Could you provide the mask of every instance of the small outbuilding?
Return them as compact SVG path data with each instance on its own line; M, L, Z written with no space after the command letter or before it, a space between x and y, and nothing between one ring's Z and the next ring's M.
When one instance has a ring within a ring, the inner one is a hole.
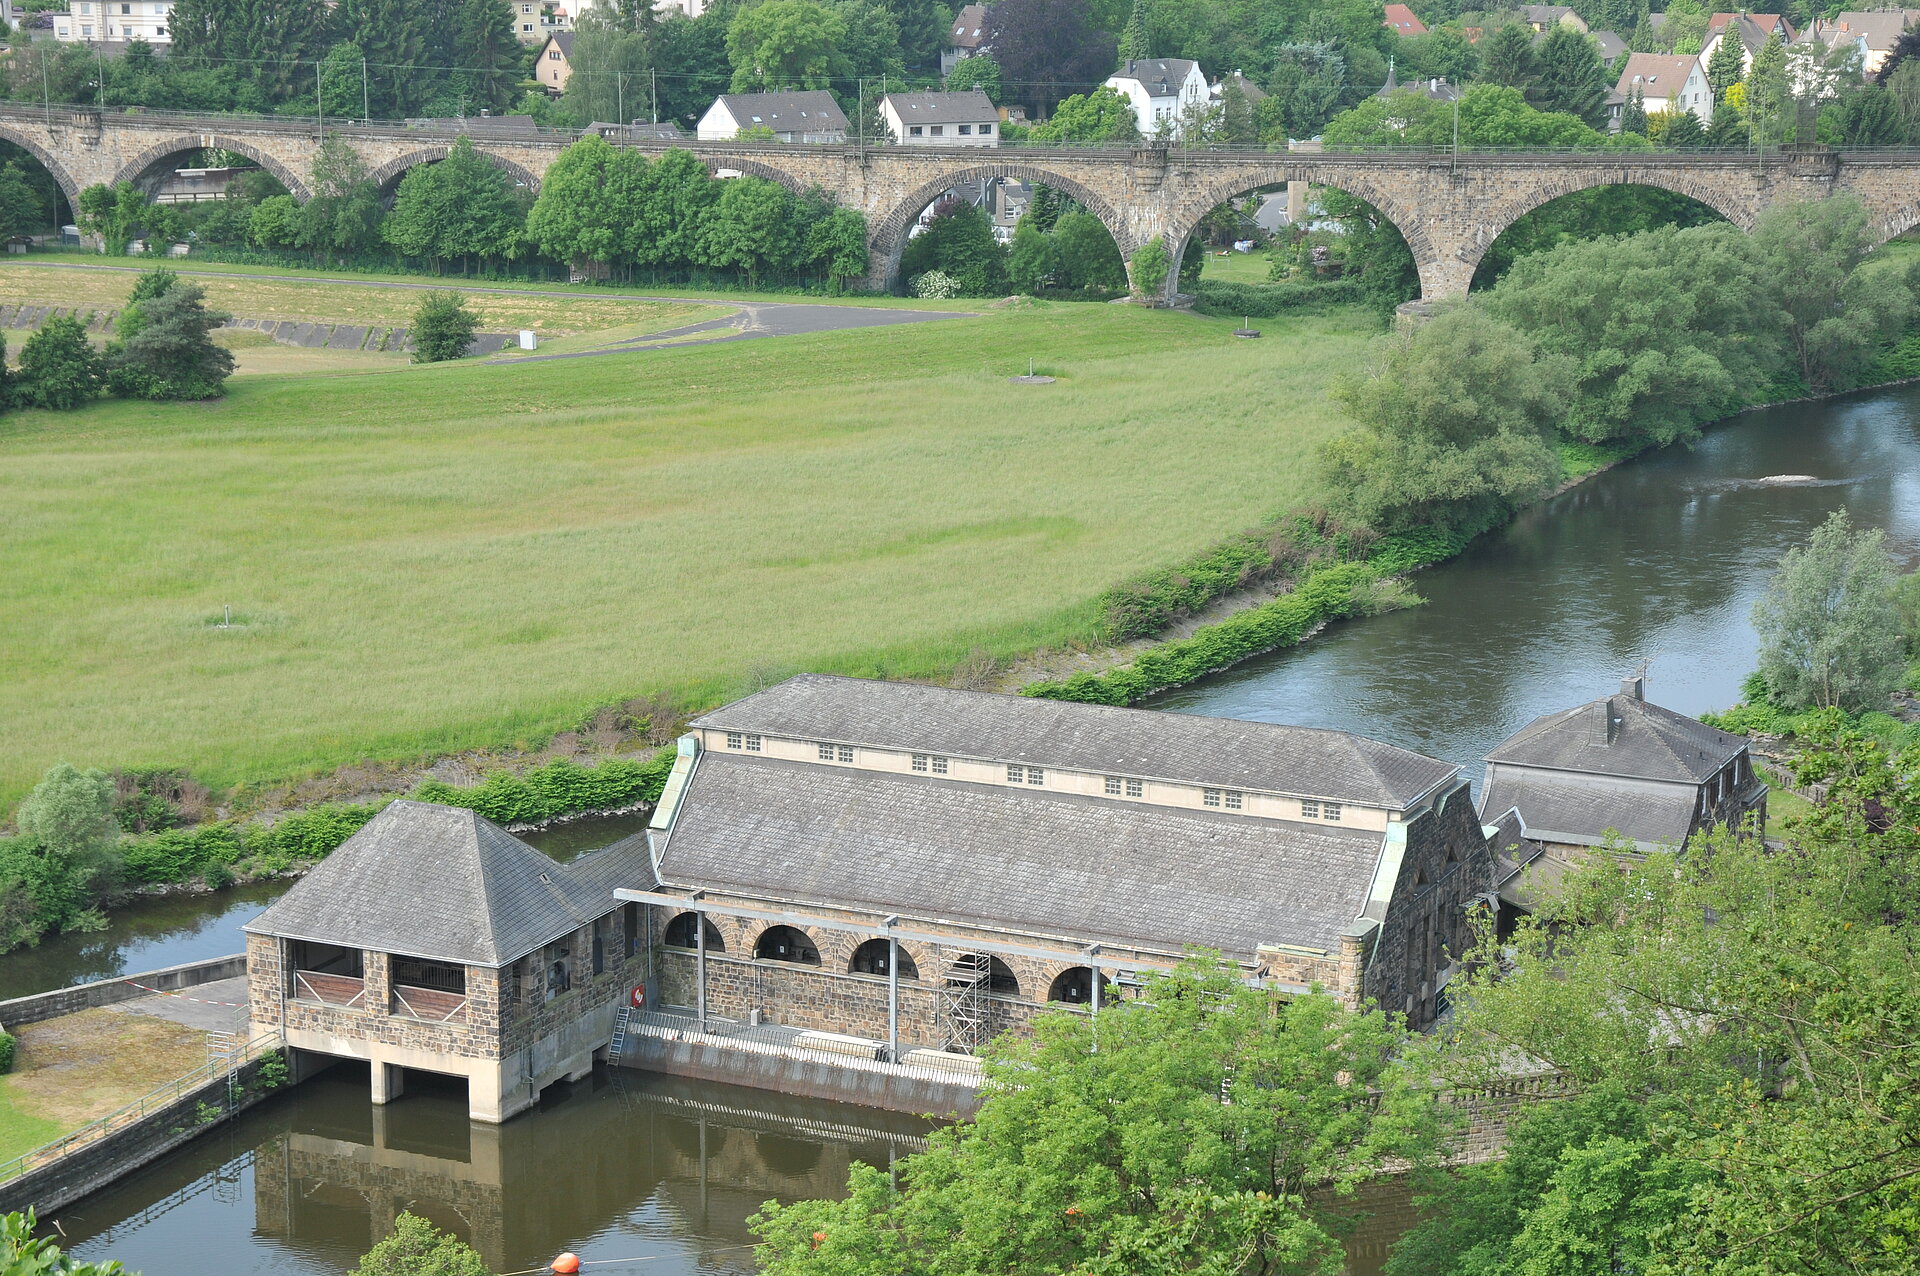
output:
M851 125L831 93L824 90L781 93L728 94L718 97L696 125L697 141L729 141L758 130L769 130L779 142L845 143Z
M618 1013L640 983L646 957L639 909L619 903L611 892L649 874L645 842L633 838L568 865L559 863L471 810L398 799L246 927L252 1033L283 1032L300 1076L331 1059L364 1060L372 1067L372 1100L381 1104L401 1096L407 1069L466 1078L471 1119L498 1123L534 1104L548 1084L584 1077L608 1051Z

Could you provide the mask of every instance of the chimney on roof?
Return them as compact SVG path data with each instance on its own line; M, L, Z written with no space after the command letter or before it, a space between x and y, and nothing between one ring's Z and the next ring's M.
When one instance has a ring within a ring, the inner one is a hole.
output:
M1645 701L1645 674L1642 672L1621 680L1621 695L1634 700Z
M1589 744L1595 747L1609 747L1615 742L1620 719L1615 711L1613 698L1609 697L1593 704L1593 714L1590 718L1590 731Z

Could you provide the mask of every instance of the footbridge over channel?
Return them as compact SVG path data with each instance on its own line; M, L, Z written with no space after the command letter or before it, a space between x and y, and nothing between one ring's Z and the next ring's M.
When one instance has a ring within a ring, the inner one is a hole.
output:
M1883 240L1920 223L1920 150L1842 150L1809 146L1757 152L1707 151L1437 153L1402 151L1322 153L1166 148L955 148L755 143L682 143L715 172L757 174L800 192L816 186L868 218L871 288L894 284L908 233L926 207L952 186L995 176L1048 184L1075 198L1106 225L1125 257L1160 236L1177 264L1188 237L1210 209L1247 192L1297 180L1337 188L1375 205L1406 237L1418 267L1424 297L1435 299L1463 295L1486 248L1515 220L1554 198L1597 186L1631 184L1665 189L1696 199L1745 229L1770 205L1850 192L1863 202ZM0 106L0 136L33 153L72 198L94 183L155 184L188 153L218 147L247 157L271 171L298 200L309 197L306 178L323 137L339 137L360 152L379 182L394 182L411 167L444 159L460 132L306 119L60 108L46 109ZM476 149L531 190L578 132L470 133ZM622 142L649 152L665 151L663 142ZM1160 287L1172 291L1173 271Z

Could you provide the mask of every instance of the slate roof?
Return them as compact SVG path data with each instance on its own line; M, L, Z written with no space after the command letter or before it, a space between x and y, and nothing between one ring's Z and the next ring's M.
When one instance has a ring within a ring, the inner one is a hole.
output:
M805 673L697 718L692 726L800 739L1313 797L1401 810L1457 775L1454 765L1350 733L1282 724L1179 714Z
M1864 38L1870 51L1889 52L1909 23L1920 22L1920 9L1898 9L1884 11L1843 11L1830 20L1818 20L1808 28L1804 38L1816 39L1831 48L1843 42Z
M549 34L545 43L540 48L544 52L546 42L556 46L562 55L563 60L570 61L575 40L576 33L572 31L562 31Z
M1219 98L1229 84L1237 85L1241 93L1249 104L1256 104L1266 99L1270 95L1262 87L1236 70L1223 78L1211 87L1212 97Z
M959 49L976 49L986 42L989 20L987 6L980 4L967 4L956 14L949 36L949 46Z
M1628 41L1612 30L1599 30L1588 33L1598 49L1599 56L1604 63L1611 63L1628 50Z
M1175 96L1197 63L1191 60L1174 58L1128 60L1110 79L1129 79L1139 81L1151 96L1160 97Z
M1620 694L1536 719L1487 754L1489 764L1504 764L1698 785L1747 748L1747 740L1631 695ZM1560 828L1528 812L1529 825ZM1502 810L1507 804L1488 801L1487 810ZM1607 725L1608 713L1618 720L1610 731Z
M786 93L726 94L719 98L740 128L745 129L763 125L777 132L810 132L846 130L850 124L830 92L823 90Z
M997 109L983 91L890 93L882 100L890 105L901 121L908 124L934 124L992 122L998 119Z
M470 810L402 799L393 802L243 929L250 932L480 966L501 967L615 909L612 889L651 876L643 839L632 839L564 866Z
M1609 828L1638 843L1678 845L1691 830L1698 801L1696 790L1675 786L1649 786L1631 789L1583 783L1578 777L1556 777L1550 774L1495 770L1489 781L1481 808L1486 812L1518 808L1533 839L1598 845Z
M1383 837L1378 831L1343 829L871 771L817 767L794 761L708 751L702 753L657 862L664 888L705 889L893 913L929 920L1176 950L1191 943L1247 956L1261 943L1288 943L1334 950L1342 931L1364 910Z

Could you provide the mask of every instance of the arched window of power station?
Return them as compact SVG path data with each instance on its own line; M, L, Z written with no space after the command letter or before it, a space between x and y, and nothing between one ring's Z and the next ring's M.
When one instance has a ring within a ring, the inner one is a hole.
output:
M884 977L889 974L889 941L880 937L863 942L855 951L850 966L850 972ZM918 974L914 961L903 948L897 952L897 978L901 980L917 980Z
M694 927L698 918L704 932L706 949L711 952L725 952L725 944L718 930L711 921L689 910L674 917L667 926L663 942L668 946L687 948L695 948L699 945Z
M1089 967L1077 966L1063 971L1053 980L1048 993L1048 1001L1077 1005L1090 1003L1093 999L1094 973ZM1103 1003L1110 1002L1113 998L1112 982L1102 974L1100 978L1101 998Z
M820 965L820 955L814 942L803 932L791 926L780 925L769 928L761 934L756 944L755 958L811 965Z

